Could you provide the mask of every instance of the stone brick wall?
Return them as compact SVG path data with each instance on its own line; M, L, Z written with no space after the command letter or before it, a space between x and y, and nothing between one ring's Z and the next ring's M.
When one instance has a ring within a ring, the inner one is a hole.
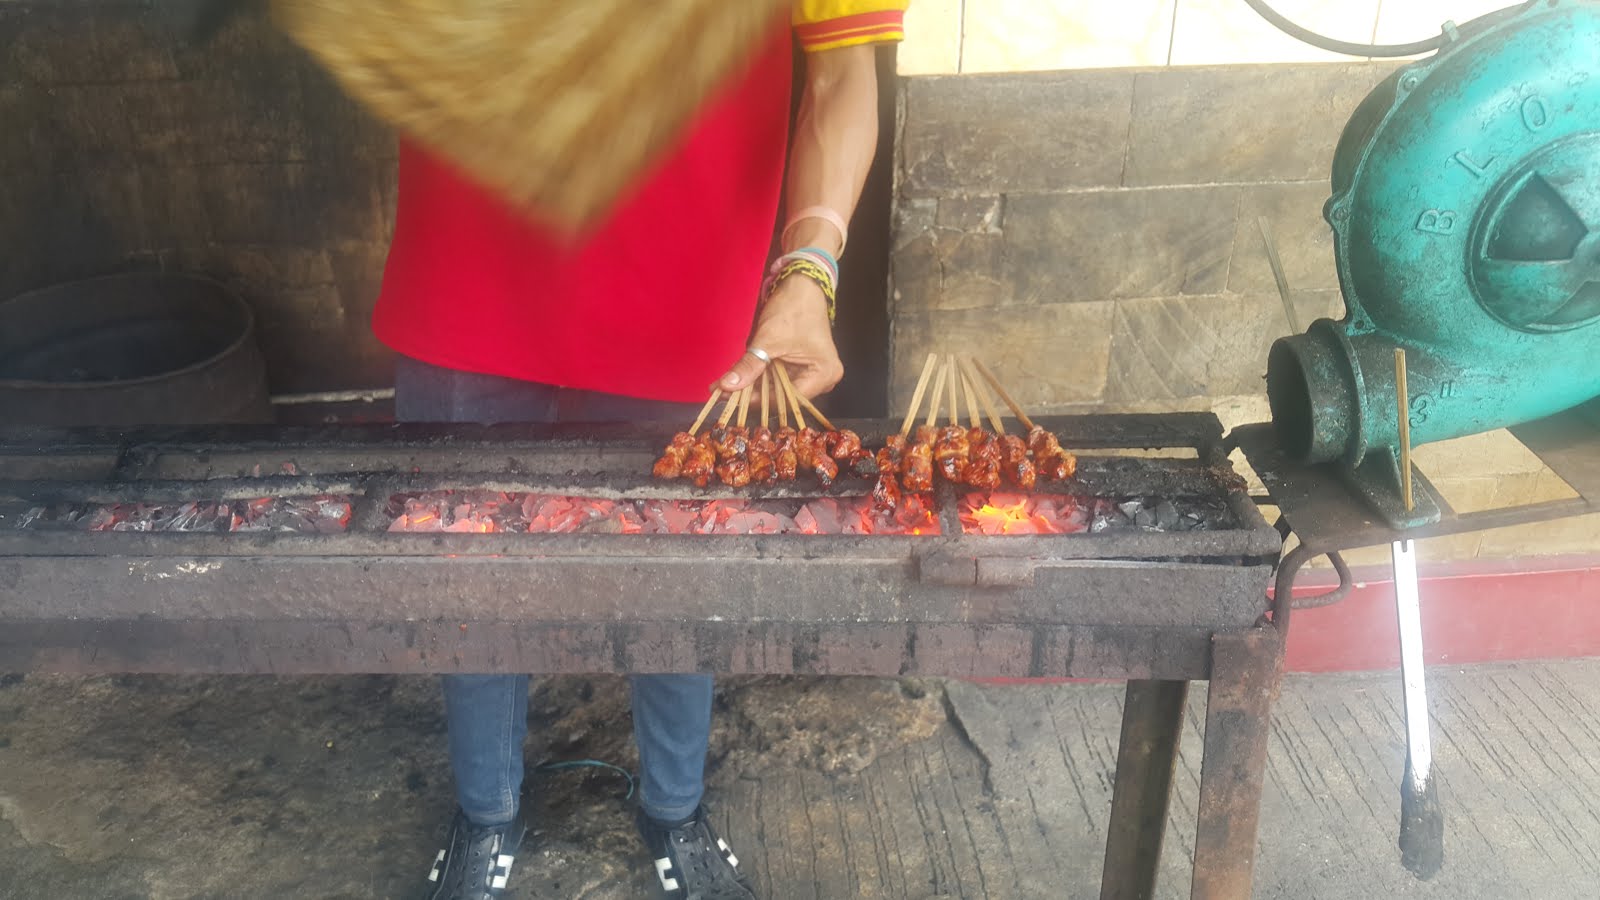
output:
M293 47L264 25L244 21L204 48L188 43L173 5L117 0L70 2L0 2L0 297L62 281L121 271L164 268L211 275L239 290L256 309L275 391L291 391L386 385L391 381L388 355L369 334L368 315L379 284L393 209L394 142L390 133L356 108Z
M1341 313L1328 229L1321 217L1333 148L1350 111L1390 67L1359 64L1099 71L909 78L903 83L892 289L894 403L902 406L929 350L968 349L991 361L1028 405L1044 411L1204 408L1220 397L1260 395L1267 347L1288 329L1256 224L1264 216L1278 244L1302 321Z

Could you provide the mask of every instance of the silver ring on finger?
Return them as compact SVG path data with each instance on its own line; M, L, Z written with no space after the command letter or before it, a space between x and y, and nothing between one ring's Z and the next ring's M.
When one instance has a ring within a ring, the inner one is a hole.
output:
M769 354L763 350L756 347L752 346L747 348L747 353L757 359L764 364L769 364L772 360Z

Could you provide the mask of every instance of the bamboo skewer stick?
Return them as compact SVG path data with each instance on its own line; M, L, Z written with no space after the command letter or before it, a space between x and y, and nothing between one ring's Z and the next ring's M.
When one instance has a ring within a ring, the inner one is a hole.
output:
M712 393L687 433L692 436L695 435L714 406L720 397L722 393L720 389L713 389Z
M1414 510L1414 497L1412 480L1411 447L1409 428L1409 406L1406 357L1404 348L1396 348L1394 355L1398 398L1398 417L1401 487L1406 511L1410 512Z
M930 353L925 362L899 433L902 438L908 436L915 420L927 385L937 362L937 354Z
M739 391L729 393L727 401L722 411L719 415L717 422L719 427L726 427L736 411Z
M806 425L802 410L786 368L782 363L778 363L776 376L780 385L790 404L797 431L806 429Z
M813 403L812 401L799 392L795 390L794 395L802 407L813 416L813 417L826 431L836 431L833 425Z
M947 378L946 373L948 366L947 360L939 369L934 379L934 391L930 402L928 414L925 423L928 428L936 426Z
M781 384L775 373L772 375L774 400L776 406L779 423L781 428L788 428L790 425L788 405L784 397ZM773 371L774 367L769 366L768 371Z
M770 420L769 389L771 377L770 367L763 369L760 388L761 414L760 427L767 430Z
M959 378L958 367L956 363L956 357L953 353L948 356L946 367L949 373L949 384L948 382L950 425L955 426L959 425L959 413L958 384Z
M752 386L747 386L740 391L740 398L737 416L737 425L741 428L746 427L749 406L752 390Z
M981 415L977 403L971 378L962 360L958 356L955 363L962 373L960 379L963 390L965 402L968 411L971 428L980 428L982 424Z
M1002 419L999 415L988 392L979 381L977 376L973 369L973 357L968 357L961 360L968 381L975 392L997 435L1002 435L1006 433Z
M1006 404L1023 427L1029 431L1035 427L1033 422L1026 414L1023 409L1006 390L995 376L980 360L973 356L972 362L988 382L995 392Z

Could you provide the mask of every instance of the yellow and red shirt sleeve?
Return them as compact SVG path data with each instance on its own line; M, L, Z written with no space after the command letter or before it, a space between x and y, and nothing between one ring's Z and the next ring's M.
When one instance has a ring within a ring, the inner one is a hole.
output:
M910 0L794 0L792 8L792 25L801 47L807 53L853 46L901 41L904 37L903 19Z

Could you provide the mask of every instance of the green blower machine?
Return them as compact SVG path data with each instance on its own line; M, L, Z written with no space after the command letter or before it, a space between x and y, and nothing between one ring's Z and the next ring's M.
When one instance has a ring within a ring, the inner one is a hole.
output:
M1403 347L1409 364L1410 440L1419 444L1488 431L1552 415L1600 396L1600 1L1536 0L1445 30L1437 54L1401 68L1370 93L1347 124L1334 157L1331 198L1323 211L1334 232L1336 264L1347 312L1343 321L1318 320L1303 334L1278 340L1268 356L1267 385L1275 430L1285 453L1301 462L1340 464L1352 484L1393 527L1411 527L1439 520L1439 509L1425 498L1410 512L1400 499L1394 350Z

